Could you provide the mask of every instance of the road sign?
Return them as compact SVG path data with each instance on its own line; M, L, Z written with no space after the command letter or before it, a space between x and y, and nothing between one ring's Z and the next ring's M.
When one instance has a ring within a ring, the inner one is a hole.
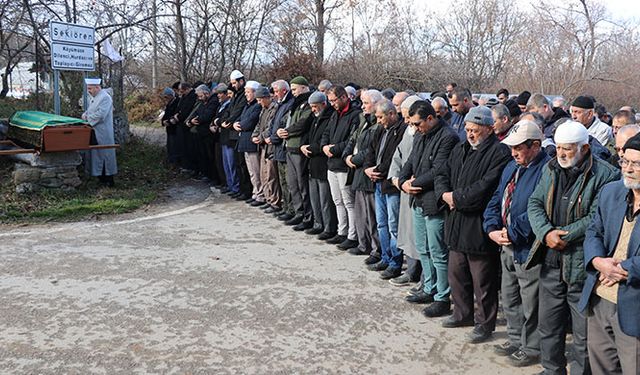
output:
M95 29L92 27L54 21L50 21L50 28L51 58L51 65L54 70L66 70L89 71L95 70L94 53Z

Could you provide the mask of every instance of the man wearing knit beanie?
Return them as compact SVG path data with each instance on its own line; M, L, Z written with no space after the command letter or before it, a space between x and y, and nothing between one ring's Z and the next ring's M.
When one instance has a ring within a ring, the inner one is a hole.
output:
M619 172L608 163L592 155L589 144L589 132L580 122L569 121L559 125L555 133L557 157L549 162L543 169L541 178L529 200L528 217L536 239L524 264L526 270L541 264L539 284L539 322L541 363L547 373L566 373L565 340L565 328L571 321L573 334L573 353L569 372L579 374L590 373L586 343L587 325L586 315L577 307L585 280L584 253L585 234L596 210L598 194L604 185L619 178ZM571 317L567 314L561 311L571 311Z
M573 120L582 123L588 131L588 133L598 140L602 146L606 146L612 138L612 128L599 120L595 113L595 103L592 97L586 96L579 96L571 103L570 112Z

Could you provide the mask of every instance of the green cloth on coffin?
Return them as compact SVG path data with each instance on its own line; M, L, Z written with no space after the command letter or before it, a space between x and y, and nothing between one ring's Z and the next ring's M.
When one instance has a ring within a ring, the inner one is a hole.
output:
M57 115L43 112L33 111L17 111L9 118L10 125L13 126L25 129L37 131L41 131L46 127L53 126L86 124L86 121L76 118Z
M13 114L9 120L10 125L8 131L8 137L15 140L24 145L31 145L41 149L42 145L42 132L46 127L50 127L66 125L82 125L88 123L81 119L71 117L61 116L43 112L33 111L18 111Z

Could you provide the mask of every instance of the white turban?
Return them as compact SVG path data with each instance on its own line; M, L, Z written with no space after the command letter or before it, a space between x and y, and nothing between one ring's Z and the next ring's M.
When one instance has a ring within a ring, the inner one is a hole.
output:
M233 80L237 80L242 78L245 76L238 70L233 70L230 75L230 79Z
M558 126L554 136L554 140L556 144L584 144L588 143L589 139L589 135L587 130L584 125L578 122L574 121L568 121Z

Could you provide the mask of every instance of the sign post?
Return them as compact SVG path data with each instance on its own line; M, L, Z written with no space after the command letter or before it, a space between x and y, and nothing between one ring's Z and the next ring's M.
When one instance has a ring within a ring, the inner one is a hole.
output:
M60 114L59 70L85 71L86 72L95 70L94 55L95 29L92 27L54 21L50 21L51 66L54 71L54 108L56 115ZM86 87L84 87L84 103L85 109L87 104L86 91Z

